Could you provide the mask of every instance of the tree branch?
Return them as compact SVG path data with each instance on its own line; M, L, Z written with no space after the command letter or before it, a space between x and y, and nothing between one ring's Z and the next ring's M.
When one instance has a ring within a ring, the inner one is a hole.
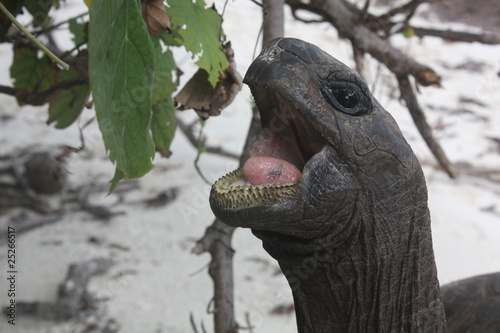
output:
M216 219L212 225L206 229L205 235L198 241L192 252L199 255L205 252L210 252L212 259L209 268L209 272L214 284L214 324L215 332L228 333L233 333L237 332L239 327L234 318L234 284L232 260L234 252L231 246L231 240L234 228L227 225Z
M275 38L284 36L284 8L285 0L263 0L263 45L267 44L271 40Z
M440 165L451 178L456 178L456 173L453 169L450 162L439 144L435 139L432 133L432 130L425 119L425 115L419 104L415 93L408 76L397 77L401 94L413 119L415 124L428 146Z
M234 252L231 246L232 235L235 228L226 225L216 218L212 225L206 229L205 235L198 241L196 246L193 250L194 253L199 254L206 252L210 252L212 259L209 268L209 273L214 282L214 318L215 332L220 333L235 333L239 331L239 326L236 322L234 316L234 292L233 269L232 257ZM264 44L271 39L282 36L284 28L283 9L284 1L266 0L263 3L264 34L263 41ZM241 166L249 156L249 148L260 129L260 116L255 105L252 109L252 118L243 151L239 161ZM275 22L266 22L272 20Z
M46 47L41 43L28 31L27 31L7 9L0 1L0 10L8 17L10 21L26 35L30 40L50 58L59 65L65 70L69 70L70 66L59 58Z
M48 97L58 90L61 89L69 89L75 86L83 84L88 83L87 81L81 78L76 78L78 79L59 82L55 84L48 89L44 91L40 92L32 92L22 89L0 85L0 93L2 93L16 97L17 100L20 105L30 105L39 106L45 104Z
M428 2L428 0L411 0L406 3L398 7L392 8L386 13L380 16L376 17L378 21L390 21L391 18L399 14L401 14L406 13L408 17L409 16L413 15L413 14L417 8L419 6L423 3Z
M25 314L47 319L66 320L74 317L85 308L92 308L98 301L90 295L87 287L91 278L106 273L114 263L110 258L97 258L84 262L70 265L66 278L63 282L59 284L58 297L55 302L35 302L17 301L18 314L24 315Z
M393 47L390 42L384 39L372 31L365 25L358 20L358 14L353 12L346 6L342 0L311 0L308 4L295 0L286 0L292 10L305 9L322 16L337 29L341 37L349 39L354 46L369 54L382 63L397 76L402 76L409 74L415 77L418 83L424 86L435 85L440 86L441 79L434 70L429 67L424 65L409 57Z
M355 62L355 66L356 70L360 76L360 77L366 81L367 77L365 71L365 65L364 52L358 48L354 45L352 45L353 51L353 58Z
M500 34L494 32L472 33L459 31L445 30L417 27L411 26L410 28L412 29L416 36L420 37L429 36L437 37L453 41L466 42L477 42L485 44L493 45L500 44Z
M176 118L177 125L192 145L198 150L199 141L191 131L191 126L186 125L183 121L178 118ZM235 154L236 153L229 152L220 147L216 147L206 146L204 148L204 152L218 155L226 157L235 159L239 159L239 155Z

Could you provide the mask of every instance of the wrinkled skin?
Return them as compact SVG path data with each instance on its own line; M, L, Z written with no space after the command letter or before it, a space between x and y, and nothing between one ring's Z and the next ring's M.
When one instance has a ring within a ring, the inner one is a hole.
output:
M266 152L287 160L293 160L302 173L301 181L281 187L274 185L265 186L252 196L243 196L244 192L258 191L253 185L228 188L214 184L210 199L212 209L217 217L229 225L250 228L263 242L263 246L279 263L291 287L294 298L299 332L446 332L446 326L433 253L425 182L421 167L394 120L373 97L365 84L355 72L315 46L296 39L277 39L270 42L249 68L244 81L251 89L262 117L263 136L267 133L273 138L286 138L291 143ZM302 152L289 157L286 152L287 147ZM255 145L261 147L268 141L260 138ZM305 164L296 162L303 157Z

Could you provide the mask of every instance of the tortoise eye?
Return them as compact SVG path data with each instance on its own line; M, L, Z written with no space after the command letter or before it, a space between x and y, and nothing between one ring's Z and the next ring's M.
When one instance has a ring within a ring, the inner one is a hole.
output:
M342 106L346 108L351 109L357 106L358 104L358 100L356 92L352 90L343 88L333 88L335 89L331 89L331 93Z
M326 100L336 109L344 113L357 116L366 113L370 110L371 104L368 98L362 90L355 84L347 82L335 82L328 86L324 86L321 90Z

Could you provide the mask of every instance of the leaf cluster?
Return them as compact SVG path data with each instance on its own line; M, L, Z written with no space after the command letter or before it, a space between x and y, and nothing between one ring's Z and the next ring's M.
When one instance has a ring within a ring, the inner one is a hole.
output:
M170 0L165 3L161 0L99 0L85 1L89 12L55 24L52 16L59 7L59 0L3 1L5 6L14 16L26 11L32 15L32 22L29 26L35 36L50 36L54 29L67 28L72 35L73 45L63 51L53 42L48 48L71 66L70 71L65 71L56 65L19 32L14 30L10 21L0 13L0 41L13 43L14 57L10 72L14 87L2 87L1 91L15 96L20 104L42 105L48 103L49 107L48 123L54 123L56 128L64 128L72 124L92 98L100 130L111 160L116 165L115 174L111 182L111 191L120 180L141 177L153 168L152 161L157 151L163 158L170 155L170 146L176 128L174 112L175 108L173 93L177 90L179 73L172 51L175 47L182 47L191 54L193 60L200 69L206 72L205 81L214 89L230 63L222 46L225 37L221 27L222 19L214 8L208 8L203 0L187 1Z

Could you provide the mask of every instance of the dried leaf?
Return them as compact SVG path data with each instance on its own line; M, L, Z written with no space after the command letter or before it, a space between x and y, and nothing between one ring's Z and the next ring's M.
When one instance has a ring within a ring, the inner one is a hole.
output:
M425 67L424 70L420 71L415 77L416 77L418 83L423 86L428 86L432 85L440 87L442 87L441 82L441 77L433 70L431 68Z
M161 33L165 31L170 31L170 18L167 14L165 10L165 6L162 0L143 0L141 5L142 9L142 14L143 18L147 25L148 31L151 36Z
M242 84L242 78L236 70L236 65L234 61L234 53L229 42L224 45L224 51L229 64L214 89L208 79L208 74L205 70L200 68L177 95L174 100L180 105L179 110L194 109L202 119L207 119L211 116L216 116L220 114L223 109L232 103L237 93L241 90Z

